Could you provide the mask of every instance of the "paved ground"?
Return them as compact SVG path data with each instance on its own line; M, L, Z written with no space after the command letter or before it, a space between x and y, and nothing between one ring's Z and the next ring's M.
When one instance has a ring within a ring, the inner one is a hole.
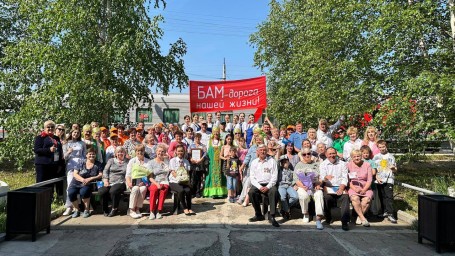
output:
M236 204L227 203L221 199L195 199L193 209L198 213L194 216L169 215L160 220L149 220L147 215L136 221L125 215L108 218L96 213L87 219L81 218L59 217L52 222L51 234L40 232L36 242L30 242L30 235L18 235L11 241L0 242L0 255L63 255L67 256L74 255L388 255L435 255L436 253L432 243L424 240L424 244L417 244L417 233L409 229L406 223L391 224L387 221L379 221L371 223L371 228L366 228L350 224L351 230L347 232L341 230L339 221L325 227L324 231L316 231L314 221L304 225L301 219L293 219L282 224L280 228L273 227L266 221L250 224L247 219L254 214L251 206L245 208ZM455 254L453 247L442 250L446 255ZM165 209L170 210L172 201L167 200ZM294 217L302 217L296 208Z

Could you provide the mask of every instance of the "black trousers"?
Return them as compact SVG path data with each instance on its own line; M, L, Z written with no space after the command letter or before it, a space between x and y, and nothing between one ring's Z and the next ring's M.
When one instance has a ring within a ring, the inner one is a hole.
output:
M332 219L331 212L331 208L337 206L337 202L341 204L341 219L342 223L348 223L350 220L350 211L349 204L350 202L348 194L337 195L335 194L330 194L324 193L324 203L325 201L324 210L324 214L327 220L331 220Z
M176 183L170 183L170 187L171 191L173 191L177 192L178 197L183 207L183 209L187 209L190 210L192 205L191 200L192 200L192 196L190 187L187 185L183 185Z
M121 193L126 190L126 186L125 183L118 183L120 184L115 184L111 186L106 187L106 186L102 187L98 190L98 194L100 195L102 199L102 203L103 211L105 212L109 212L108 206L109 198L113 199L112 200L112 209L118 209L118 208L120 201Z
M196 171L197 170L192 170L191 173L191 186L192 194L197 195L201 195L201 184L203 175L203 171L202 170Z
M270 210L270 214L271 216L275 216L277 203L277 190L276 186L271 186L273 187L267 191L269 192L265 193L261 192L257 187L253 186L252 186L249 191L249 197L252 203L255 213L256 216L262 216L262 212L260 204L262 201L262 196L264 195L268 197Z
M59 166L60 165L55 164L41 165L37 164L35 165L36 177L36 183L60 177L58 174ZM50 184L43 186L52 188L51 199L52 200L53 200L54 190L54 185L56 184Z
M382 207L385 210L383 211L389 213L387 214L392 214L394 213L393 202L393 189L394 185L392 184L386 183L384 184L377 184L378 189L379 193L379 197L381 201Z

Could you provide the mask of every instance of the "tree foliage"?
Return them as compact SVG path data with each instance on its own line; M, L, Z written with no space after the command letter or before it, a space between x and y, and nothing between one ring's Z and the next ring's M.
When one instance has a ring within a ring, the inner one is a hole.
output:
M282 122L289 123L299 120L314 126L319 118L335 119L340 115L362 116L365 111L370 113L379 105L381 106L372 123L382 128L385 136L407 136L412 139L432 131L453 129L455 122L454 109L455 65L455 56L451 35L449 11L445 0L427 0L389 1L379 0L357 1L330 0L324 1L313 0L303 1L287 0L281 1L271 0L269 16L251 37L250 42L256 48L255 64L267 74L268 79L269 111Z
M0 62L9 64L0 66L0 90L2 101L0 108L0 126L5 126L9 133L8 139L0 145L0 156L4 159L14 158L23 161L32 157L31 147L33 138L40 129L44 120L52 119L60 123L84 123L95 120L106 123L108 116L114 110L125 113L128 108L144 103L150 104L152 100L151 89L155 88L167 94L170 87L184 88L188 79L184 72L183 57L186 52L186 44L180 39L168 46L168 52L164 53L159 42L164 33L158 25L164 20L161 16L150 17L146 12L151 8L159 8L165 5L164 1L122 0L117 1L107 0L96 1L86 0L54 0L18 1L2 0L3 4L14 7L6 18L18 25L21 37L5 36L15 42L4 46ZM13 20L14 16L20 19Z

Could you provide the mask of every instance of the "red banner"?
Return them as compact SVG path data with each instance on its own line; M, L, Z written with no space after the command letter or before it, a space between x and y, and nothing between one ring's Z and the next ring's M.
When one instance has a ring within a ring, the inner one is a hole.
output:
M266 76L241 80L225 81L190 81L190 108L191 112L205 112L228 111L250 109L257 108L259 113L260 112L267 107L266 87Z

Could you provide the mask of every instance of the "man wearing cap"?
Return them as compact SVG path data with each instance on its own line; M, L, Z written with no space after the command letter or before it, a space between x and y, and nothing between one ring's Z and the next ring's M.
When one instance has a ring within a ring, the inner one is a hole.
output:
M300 152L302 144L302 141L306 139L307 137L307 133L303 131L303 126L301 122L297 122L296 125L296 131L290 135L289 140L293 143L295 151L298 152Z
M278 223L275 219L276 207L277 203L276 201L277 191L276 184L278 176L277 164L273 157L267 157L267 148L265 144L260 144L257 149L258 158L255 159L251 164L250 170L251 188L249 192L249 196L255 211L255 216L249 219L250 222L263 221L265 218L262 213L261 207L262 195L266 195L269 199L270 215L269 220L274 227L279 227Z
M211 131L210 133L207 129L207 122L204 120L202 120L201 123L201 130L196 132L197 133L201 134L201 143L204 145L208 145L209 139L210 139Z
M103 142L105 150L106 149L111 145L110 141L108 137L108 132L107 128L103 126L103 127L100 128L101 135L100 133L100 138Z
M329 127L326 119L320 119L319 122L317 133L317 137L318 141L324 143L327 147L332 147L333 142L332 133L339 128L342 124L344 120L344 116L341 116L335 124L334 124Z

